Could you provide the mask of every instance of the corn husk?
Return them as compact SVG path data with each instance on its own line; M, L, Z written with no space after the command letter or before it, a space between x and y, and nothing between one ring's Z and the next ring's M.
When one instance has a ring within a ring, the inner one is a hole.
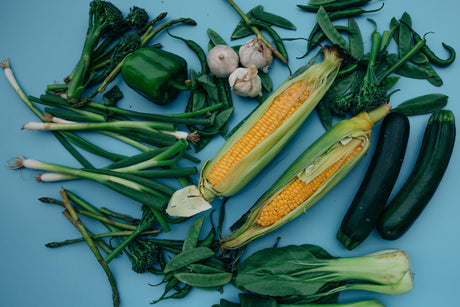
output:
M226 249L233 249L241 247L255 239L280 227L303 213L312 206L334 187L339 181L343 179L362 158L369 148L372 129L375 123L381 120L389 111L390 105L384 105L368 113L364 112L350 119L340 121L318 139L297 158L279 178L259 199L250 210L231 227L233 233L222 240L221 246ZM257 219L264 208L287 186L296 178L309 182L327 168L342 157L349 155L359 142L361 150L345 163L344 163L329 177L322 184L308 199L281 219L270 226L264 227L257 224Z
M278 88L256 109L247 117L231 135L213 158L205 162L201 170L198 188L204 200L209 202L216 197L228 197L233 195L243 188L250 181L283 149L297 132L332 84L340 67L342 60L339 50L335 47L324 47L323 52L323 61L319 63L302 67ZM276 97L295 83L303 80L307 80L312 89L309 96L301 106L279 127L269 136L259 144L235 165L231 168L227 176L216 185L212 184L207 178L210 170L214 165L261 117L272 104ZM179 202L187 202L187 198L172 195L170 205Z

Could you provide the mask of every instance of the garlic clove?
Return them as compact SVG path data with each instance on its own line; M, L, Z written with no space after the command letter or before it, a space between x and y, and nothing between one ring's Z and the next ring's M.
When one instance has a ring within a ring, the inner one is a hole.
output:
M255 65L251 65L249 68L245 68L241 67L234 70L230 75L228 79L229 83L231 87L234 91L236 95L244 97L254 97L262 95L262 88L261 79L258 74L258 70Z
M238 67L239 63L239 58L237 53L230 47L226 45L217 45L208 52L207 58L207 62L211 72L218 78L226 78Z
M260 69L264 72L268 72L268 70L273 60L272 52L268 46L264 43L261 40L258 36L256 36L248 41L240 47L239 52L239 58L242 66L247 67L254 65L259 69Z

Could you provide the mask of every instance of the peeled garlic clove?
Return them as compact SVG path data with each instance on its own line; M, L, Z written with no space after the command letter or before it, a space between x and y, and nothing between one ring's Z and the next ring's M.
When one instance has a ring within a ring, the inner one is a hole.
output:
M252 65L248 68L244 68L240 67L233 71L229 77L229 83L231 87L234 91L236 95L244 97L254 97L262 95L262 87L261 80L258 74L258 68L254 65Z
M207 56L207 62L211 72L218 78L227 78L238 66L239 62L239 58L236 52L230 47L226 45L215 45L209 52Z
M255 65L259 69L260 69L264 72L268 72L268 69L271 64L273 60L272 52L266 44L261 41L259 37L255 36L255 37L244 44L240 47L239 52L239 56L242 66L246 67L250 67L250 65Z

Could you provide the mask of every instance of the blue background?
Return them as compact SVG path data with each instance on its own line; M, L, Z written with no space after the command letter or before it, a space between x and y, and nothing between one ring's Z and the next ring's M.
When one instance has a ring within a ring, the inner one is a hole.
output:
M98 184L84 180L60 183L36 183L33 178L38 172L28 170L14 171L8 169L8 160L17 155L72 166L79 166L49 132L21 131L23 123L37 119L20 101L2 74L0 78L0 134L2 143L0 153L0 306L111 306L111 291L105 275L86 245L80 244L54 249L45 248L44 243L78 237L78 233L62 215L60 208L41 204L37 199L43 196L59 198L59 188L65 187L97 206L104 206L138 217L141 211L138 204ZM381 240L374 231L367 240L353 251L347 251L335 238L338 227L367 169L371 155L367 155L347 177L308 212L280 229L250 244L247 249L247 254L272 245L277 237L281 237L280 245L309 243L318 244L335 256L356 256L387 248L401 248L409 254L415 275L415 287L409 294L394 296L355 291L341 294L341 302L364 298L374 298L389 306L458 306L457 294L460 270L458 174L460 170L459 152L456 146L448 169L436 193L423 213L410 230L397 241ZM71 71L79 57L87 25L88 1L36 1L16 0L3 2L0 12L0 58L9 58L17 78L27 94L38 96L44 92L46 85L61 80ZM206 31L209 27L216 31L233 46L245 41L230 42L230 35L240 18L225 0L178 1L113 1L125 14L133 4L147 9L152 17L162 12L168 12L168 18L190 17L199 22L197 26L176 26L170 32L194 40L206 49L208 39ZM405 10L411 14L414 27L420 33L435 32L427 37L430 47L443 57L447 55L440 43L445 42L460 50L458 2L453 0L435 1L401 1L386 1L382 11L367 16L375 19L381 32L388 29L391 17L399 18ZM314 112L290 145L251 183L228 202L225 230L254 203L261 194L303 150L325 131ZM133 273L128 258L122 255L110 264L117 281L122 306L146 306L161 295L163 288L149 286L160 281L159 276ZM422 94L441 93L450 96L447 108L460 115L458 61L447 68L437 69L445 84L438 89L424 80L401 79L396 86L401 90L391 97L391 103L395 106L405 100ZM278 30L282 37L306 37L315 21L314 16L295 7L308 1L251 1L237 1L244 12L262 3L266 10L287 17L297 25L297 31ZM231 286L226 286L223 293L194 290L183 300L162 301L158 306L210 306L223 298L236 301L238 292ZM153 105L126 87L119 78L113 83L119 85L126 95L120 105L142 111L173 113L183 111L187 96L182 94L176 102L164 108ZM413 167L428 116L410 117L411 128L408 151L395 190L399 189ZM180 42L163 33L156 38L164 47L185 57L190 67L199 70L199 63L192 53ZM234 97L235 111L230 123L231 128L258 104L254 101ZM293 70L307 61L295 59L305 52L305 41L286 42ZM134 154L135 150L106 138L91 136L102 146L119 153ZM288 77L288 69L276 60L270 71L275 87ZM218 137L197 155L203 161L214 154L224 141ZM359 21L368 50L372 27L363 17ZM162 237L183 238L189 222L175 226L171 233ZM97 165L106 165L108 161L89 155L85 156ZM378 8L384 1L375 1L366 8ZM84 220L93 231L97 233L97 225ZM380 128L377 124L374 132L373 147ZM213 203L219 209L220 201Z

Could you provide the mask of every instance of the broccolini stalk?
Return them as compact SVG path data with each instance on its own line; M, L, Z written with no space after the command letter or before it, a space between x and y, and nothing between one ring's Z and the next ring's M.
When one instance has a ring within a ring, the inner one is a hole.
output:
M120 34L124 29L126 24L121 11L110 2L97 0L93 0L90 4L89 13L89 22L83 49L79 60L70 77L70 83L67 92L67 96L70 104L76 104L80 103L87 79L87 75L93 54L99 42L109 33Z
M258 251L246 258L238 270L234 281L235 287L261 295L268 295L274 297L278 297L280 301L298 296L304 301L313 302L317 299L347 290L362 290L385 294L398 295L411 291L413 287L413 274L409 257L406 252L396 249L383 250L366 255L353 257L334 257L318 246L307 244L298 246L292 245L279 248L269 248Z
M362 83L358 92L353 99L350 110L352 115L356 115L363 111L368 112L374 109L380 105L388 102L389 99L387 95L386 90L379 82L375 75L375 64L378 53L380 49L381 39L381 34L375 30L372 34L372 46L367 70Z
M106 256L104 260L106 263L110 263L124 248L128 246L128 244L139 236L143 232L153 227L158 224L157 215L152 208L146 205L142 205L142 215L141 220L135 230L120 244L108 255Z

